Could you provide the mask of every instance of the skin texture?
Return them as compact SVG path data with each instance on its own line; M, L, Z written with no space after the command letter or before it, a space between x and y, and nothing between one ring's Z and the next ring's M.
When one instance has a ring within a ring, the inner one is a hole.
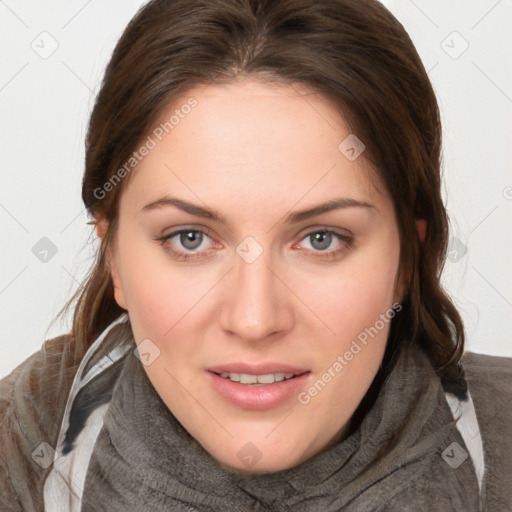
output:
M109 260L118 305L128 310L136 342L150 338L161 353L145 370L152 384L177 419L227 471L261 473L284 469L301 463L343 438L344 428L369 387L382 360L389 331L389 321L385 324L335 377L305 405L299 402L296 394L284 404L265 410L249 410L230 404L209 385L206 368L228 362L280 362L309 369L305 391L349 349L353 340L402 298L402 290L398 285L399 233L391 199L364 157L349 161L337 147L351 132L330 102L309 91L285 85L266 85L251 78L224 85L195 87L164 111L160 120L166 120L190 97L197 99L197 106L174 127L138 165L121 196L119 226ZM285 215L340 197L371 203L372 208L350 207L331 211L295 224L285 225ZM227 225L185 213L172 205L141 211L142 207L167 195L214 209L227 219ZM154 239L184 228L208 231L198 248L182 245L179 234L163 244ZM334 236L324 252L340 249L336 256L322 256L321 244L313 236L324 228L353 237L352 246ZM236 248L249 236L255 239L263 251L251 264L238 255ZM250 441L262 456L251 468L237 454ZM179 262L164 248L171 246L180 253L200 253L199 259ZM100 219L96 227L101 238L106 223Z

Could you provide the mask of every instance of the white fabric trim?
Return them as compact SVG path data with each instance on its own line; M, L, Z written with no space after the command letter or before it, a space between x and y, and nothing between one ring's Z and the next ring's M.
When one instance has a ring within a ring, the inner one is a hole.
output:
M110 331L117 325L127 320L127 314L124 313L107 327L89 348L83 358L75 375L74 380L68 398L61 424L60 434L57 442L57 446L54 461L60 456L59 452L65 437L65 434L69 425L69 416L73 402L79 390L108 365L112 364L112 358L110 363L104 362L105 357L99 362L103 362L103 367L99 370L95 365L83 379L82 374L86 365L99 347Z
M65 455L61 454L66 432L69 426L69 417L73 402L80 389L86 385L96 376L122 357L126 353L131 350L131 346L116 347L98 361L84 377L82 375L87 364L111 330L117 325L127 320L128 316L125 312L107 327L89 348L83 358L75 375L68 397L59 433L52 469L45 481L44 488L44 496L45 512L81 512L82 494L87 470L94 446L102 426L109 403L103 404L95 409L86 420L84 427L75 440L74 448Z
M45 512L81 512L82 497L87 470L95 443L103 424L104 417L110 404L106 403L95 409L88 418L84 428L76 438L74 449L64 456L60 456L54 461L52 470L45 481L44 496Z
M481 494L484 471L485 470L483 445L481 435L471 394L468 389L468 401L465 402L460 400L454 395L450 393L445 393L446 398L452 412L453 417L456 421L456 425L463 438L472 460L475 468L479 489Z

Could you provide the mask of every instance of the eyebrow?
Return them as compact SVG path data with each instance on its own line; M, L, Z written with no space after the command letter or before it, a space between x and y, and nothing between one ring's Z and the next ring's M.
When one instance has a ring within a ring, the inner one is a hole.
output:
M350 198L336 198L313 207L290 213L285 218L285 223L291 224L300 222L327 212L338 209L355 208L378 209L373 205L365 201L361 201ZM165 196L144 206L141 210L141 212L149 211L167 206L174 206L191 215L216 221L222 224L228 224L227 219L214 209L197 205L175 197Z

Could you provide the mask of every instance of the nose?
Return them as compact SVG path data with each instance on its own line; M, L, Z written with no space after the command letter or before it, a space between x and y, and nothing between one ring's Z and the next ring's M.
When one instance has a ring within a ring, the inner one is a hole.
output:
M272 264L270 255L265 251L254 261L249 263L234 253L234 268L229 274L228 298L223 303L223 308L220 314L221 327L226 331L242 340L251 342L265 340L270 338L274 339L279 335L289 331L292 327L294 321L291 298L292 294L285 284L286 280L284 275L280 275L279 268Z

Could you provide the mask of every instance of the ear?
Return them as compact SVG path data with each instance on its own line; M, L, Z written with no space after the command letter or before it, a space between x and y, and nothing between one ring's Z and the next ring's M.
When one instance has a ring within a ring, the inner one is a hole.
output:
M114 297L118 305L123 309L127 310L126 300L121 280L119 264L114 241L111 241L106 249L106 260L107 266L110 272L114 290ZM95 223L95 229L98 237L103 243L103 241L108 230L109 225L107 220L103 218L98 218Z
M108 227L108 222L103 218L94 218L96 219L92 222L95 226L95 230L98 237L101 241L103 240L106 234Z
M427 225L426 220L422 219L416 219L416 224L418 235L420 242L422 242L425 240L426 234Z

